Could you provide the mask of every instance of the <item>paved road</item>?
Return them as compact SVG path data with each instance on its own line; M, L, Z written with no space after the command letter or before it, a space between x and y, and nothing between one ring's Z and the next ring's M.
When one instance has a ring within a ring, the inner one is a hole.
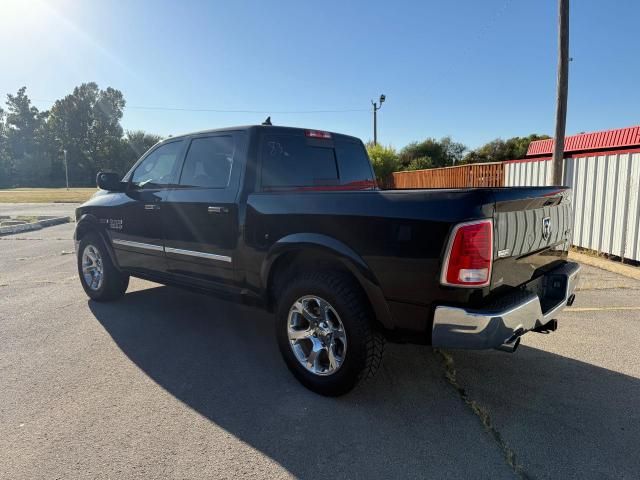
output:
M74 218L75 214L75 208L81 204L73 203L0 203L0 215L46 215L69 216Z
M514 356L499 352L437 353L423 346L390 345L377 378L339 400L323 398L308 392L291 377L280 359L272 334L272 318L258 310L134 279L126 297L112 304L88 302L77 280L71 243L72 224L0 239L0 478L236 478L240 477L365 478L568 478L637 477L640 473L640 367L637 350L640 321L640 282L587 267L584 288L574 308L605 309L568 312L561 317L561 329L553 335L528 335ZM639 310L606 310L627 305Z

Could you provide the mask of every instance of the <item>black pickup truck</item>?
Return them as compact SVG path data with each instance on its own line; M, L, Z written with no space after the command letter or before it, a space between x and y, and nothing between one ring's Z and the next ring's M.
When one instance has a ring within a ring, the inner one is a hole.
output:
M248 126L208 131L170 138L149 149L123 178L113 173L98 173L97 183L101 190L77 210L76 246L80 281L89 297L97 301L113 300L125 294L130 276L212 293L228 298L260 305L275 313L276 338L285 362L296 378L309 388L324 395L341 395L355 386L358 381L373 374L380 363L385 339L453 348L516 350L523 333L555 331L557 312L572 303L580 266L566 260L571 234L570 189L553 187L379 190L362 141L331 132L274 126Z

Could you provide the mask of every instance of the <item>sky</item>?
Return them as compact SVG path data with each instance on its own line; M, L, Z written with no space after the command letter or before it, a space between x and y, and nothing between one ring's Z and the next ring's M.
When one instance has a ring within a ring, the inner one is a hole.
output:
M48 109L53 101L71 92L74 86L90 81L122 90L127 102L122 123L125 129L141 129L164 136L211 128L260 123L270 114L274 124L323 129L354 135L366 141L372 138L371 100L384 93L387 99L378 114L378 141L399 148L412 141L448 135L472 148L497 138L554 132L557 50L557 0L364 1L291 1L229 0L225 1L59 0L0 0L0 96L15 92L24 85L37 108ZM637 0L575 0L571 2L570 71L567 134L640 125L640 37L637 33L640 4Z

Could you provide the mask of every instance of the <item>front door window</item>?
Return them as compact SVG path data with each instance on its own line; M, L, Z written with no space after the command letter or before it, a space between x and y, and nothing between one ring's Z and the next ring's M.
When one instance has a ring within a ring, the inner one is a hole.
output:
M131 180L132 186L139 189L153 189L164 188L176 183L176 176L180 151L182 145L182 141L174 141L160 146L154 150L138 165L133 174Z

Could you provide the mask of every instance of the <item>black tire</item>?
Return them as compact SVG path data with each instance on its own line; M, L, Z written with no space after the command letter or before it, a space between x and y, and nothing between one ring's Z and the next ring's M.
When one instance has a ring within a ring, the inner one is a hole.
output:
M80 241L77 254L77 262L78 272L82 286L88 296L95 301L109 301L117 299L123 296L128 286L129 280L129 276L120 272L114 265L107 251L103 241L97 233L91 232L84 236ZM92 288L88 283L83 272L83 254L87 248L93 248L99 252L102 269L102 281L98 286L97 282Z
M307 388L319 394L327 396L338 396L349 392L360 382L373 376L379 367L382 357L385 341L383 336L373 325L369 305L358 285L347 275L335 272L309 272L287 279L286 283L279 288L276 315L276 335L280 351L286 364L295 377ZM346 333L347 345L342 363L335 372L324 376L311 372L301 364L293 350L287 333L290 310L296 301L306 296L316 296L327 301L338 315Z

